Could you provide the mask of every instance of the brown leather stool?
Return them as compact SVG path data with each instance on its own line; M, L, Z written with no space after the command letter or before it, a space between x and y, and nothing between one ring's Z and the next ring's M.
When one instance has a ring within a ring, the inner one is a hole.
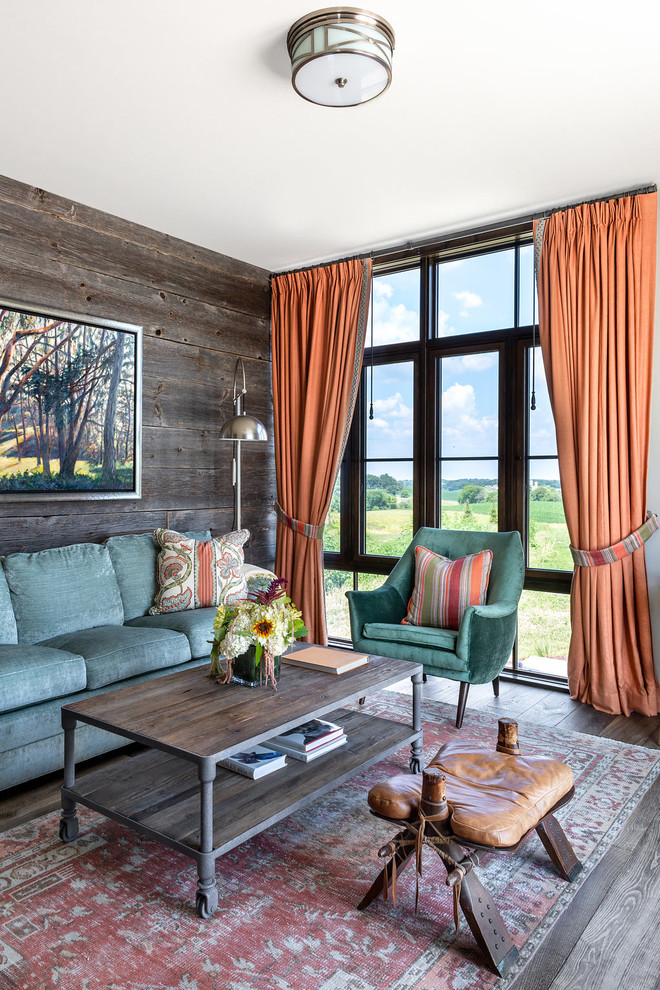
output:
M422 775L401 775L374 786L367 797L373 814L401 826L396 836L378 851L381 858L391 858L357 908L364 909L382 892L386 901L389 888L396 899L396 876L414 857L421 876L421 853L425 844L436 850L447 870L446 884L454 890L454 917L458 928L458 907L461 907L476 940L496 974L504 976L519 954L491 897L478 878L474 867L479 863L477 852L464 853L462 846L489 852L515 852L534 829L563 879L573 881L582 868L554 812L574 796L573 775L569 767L558 760L520 755L517 721L503 719L499 721L498 742L494 753L465 742L450 742L440 749Z

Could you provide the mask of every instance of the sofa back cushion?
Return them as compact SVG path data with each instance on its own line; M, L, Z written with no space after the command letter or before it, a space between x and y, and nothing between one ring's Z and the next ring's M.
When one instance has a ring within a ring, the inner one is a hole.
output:
M153 532L112 537L105 541L112 560L123 604L125 622L147 615L158 590L157 575L157 558L159 549L154 538ZM184 535L195 540L211 540L211 535L209 530L201 532L189 532Z
M34 644L61 634L102 625L122 625L124 620L123 606L109 551L105 546L93 544L78 544L34 553L16 553L5 558L4 567L17 625L18 642Z
M12 605L10 593L3 567L0 565L0 644L14 644L18 643L17 627Z

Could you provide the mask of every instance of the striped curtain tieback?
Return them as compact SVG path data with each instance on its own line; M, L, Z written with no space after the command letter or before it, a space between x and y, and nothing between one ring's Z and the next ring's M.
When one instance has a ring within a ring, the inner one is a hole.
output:
M637 529L621 541L605 549L589 551L570 547L571 553L576 566L597 566L605 564L609 564L621 559L639 549L660 527L660 518L657 514L648 512L645 522Z
M282 523L294 532L304 536L310 539L322 539L325 524L315 525L297 520L285 512L280 503L275 501L275 511L278 518Z

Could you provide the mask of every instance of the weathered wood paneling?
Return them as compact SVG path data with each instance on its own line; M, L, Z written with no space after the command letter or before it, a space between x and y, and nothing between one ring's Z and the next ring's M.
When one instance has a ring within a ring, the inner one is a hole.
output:
M275 518L272 508L275 497L269 322L269 285L266 271L0 176L0 297L143 326L143 497L139 500L96 501L16 500L0 502L0 553L29 551L81 541L101 541L110 535L146 531L165 524L176 529L210 528L215 534L228 531L233 523L232 444L218 440L220 425L231 415L234 366L238 355L244 358L248 386L247 409L265 422L270 442L243 446L243 523L253 533L246 555L250 561L272 565L274 556Z

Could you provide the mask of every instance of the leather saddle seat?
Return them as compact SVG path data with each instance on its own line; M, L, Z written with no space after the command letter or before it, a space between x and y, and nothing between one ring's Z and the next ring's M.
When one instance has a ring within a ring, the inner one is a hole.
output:
M428 766L440 768L446 777L446 796L450 814L450 824L453 835L467 843L498 848L506 848L516 845L529 830L535 827L562 798L571 791L574 781L571 769L560 761L542 757L514 755L498 752L491 752L471 744L455 741L442 746ZM422 786L422 776L409 774L390 778L372 787L367 800L371 810L384 818L406 822L418 818Z

